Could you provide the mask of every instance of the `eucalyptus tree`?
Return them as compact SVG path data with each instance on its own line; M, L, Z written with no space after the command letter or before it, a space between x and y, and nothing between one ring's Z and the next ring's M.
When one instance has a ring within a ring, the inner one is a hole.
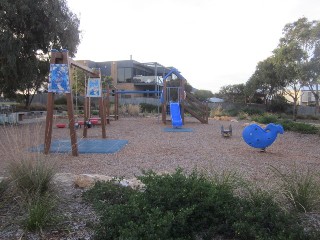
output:
M214 96L212 92L209 90L196 90L194 94L197 99L201 101L205 101Z
M258 63L255 71L246 84L246 90L247 92L251 92L251 96L254 90L257 95L257 93L263 96L263 101L266 105L267 108L269 102L274 96L278 94L279 90L283 85L283 82L277 76L275 60L274 56L272 56Z
M25 95L25 103L28 107L32 100L32 96L46 79L49 69L49 58L48 53L53 48L59 49L63 48L68 49L71 56L73 56L80 41L79 33L79 20L76 15L71 12L68 7L65 0L52 0L48 1L38 0L0 0L0 92L9 97L14 97L18 90Z
M218 95L217 93L216 96L223 98L225 101L235 103L246 103L245 85L243 84L235 84L231 85L227 85L220 88Z
M296 120L297 114L297 107L299 98L303 84L302 85L303 67L302 63L305 55L301 48L300 48L296 42L291 42L288 44L280 42L279 47L274 50L277 75L278 80L283 83L283 90L285 94L292 98L293 104L293 120Z
M299 76L301 84L309 87L315 98L316 102L317 109L319 109L319 96L318 87L320 75L320 21L308 21L308 18L303 17L292 23L287 24L283 29L284 35L280 42L280 47L289 47L293 45L297 48L302 52L298 57L298 59L294 59L299 67Z

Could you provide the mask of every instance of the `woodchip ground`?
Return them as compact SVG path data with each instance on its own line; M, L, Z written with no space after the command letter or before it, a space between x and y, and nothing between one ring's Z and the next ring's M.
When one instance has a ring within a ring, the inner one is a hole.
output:
M171 127L170 122L165 126L158 117L138 117L134 118L121 118L117 121L112 121L107 127L107 138L128 140L128 144L119 152L112 154L80 154L77 158L67 154L48 154L48 160L56 163L59 173L88 174L99 174L129 178L140 175L142 170L152 170L159 173L165 173L172 172L179 167L189 172L195 169L211 174L227 171L236 172L240 175L255 182L264 184L273 179L271 167L284 171L295 168L301 170L311 169L316 172L320 172L320 160L319 135L310 135L288 132L278 136L275 142L265 152L261 152L257 149L252 148L245 143L242 138L242 132L247 122L243 121L222 121L209 119L209 124L202 124L195 119L186 117L184 128L191 128L193 132L163 132L164 127ZM30 154L27 149L31 146L36 146L43 143L45 121L32 124L24 124L14 127L9 126L0 128L1 133L0 137L1 141L0 176L7 176L6 167L9 162L21 155L25 156ZM53 139L69 139L69 128L58 129L53 125ZM98 126L88 129L88 138L101 138L101 127ZM233 131L231 138L222 137L220 131L222 124L226 129L231 123ZM82 137L82 128L77 130L79 142Z

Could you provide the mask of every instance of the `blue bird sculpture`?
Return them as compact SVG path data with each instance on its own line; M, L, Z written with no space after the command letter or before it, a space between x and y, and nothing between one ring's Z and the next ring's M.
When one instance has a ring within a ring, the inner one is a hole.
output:
M275 141L278 133L283 134L284 132L282 125L271 123L270 123L264 129L260 126L256 124L252 124L245 127L243 131L242 136L244 140L248 145L252 147L261 149L263 151Z

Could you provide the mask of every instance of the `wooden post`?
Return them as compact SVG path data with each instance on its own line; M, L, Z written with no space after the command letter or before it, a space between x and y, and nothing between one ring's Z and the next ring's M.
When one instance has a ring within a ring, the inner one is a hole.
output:
M48 92L47 99L47 107L46 124L45 131L44 150L44 154L48 154L50 149L52 137L53 114L54 102L54 93L50 92ZM61 62L62 55L56 50L52 50L51 53L51 57L50 64L55 64Z
M100 82L100 85L101 95L99 99L99 113L101 121L102 137L102 138L106 138L106 118L105 107L103 95L102 86L102 82ZM99 70L99 73L98 73L101 80L101 73Z
M88 114L89 116L88 106L90 103L89 104L89 99L86 95L85 97L84 102L84 121L83 136L85 139L87 136L87 129L88 127L86 123L87 123L89 119Z
M71 141L72 155L74 156L78 156L77 136L76 133L75 126L74 111L73 106L73 102L72 89L70 85L70 93L66 93L67 105L68 115L69 125L70 137ZM69 80L71 86L71 77L70 65L68 61L69 57L68 56L68 51L64 51L62 52L63 58L63 64L68 64L69 68Z
M118 114L119 100L119 95L116 91L115 96L115 120L118 120Z
M84 102L84 117L83 124L84 122L83 129L83 137L86 138L87 136L87 124L86 124L88 120L88 100L89 100L87 96L87 89L88 81L86 77L85 80L85 91L84 95L85 93Z
M163 96L162 111L162 121L165 125L166 123L166 111L167 99L166 101L167 95L167 83L166 79L164 79L163 86Z
M180 104L181 116L183 125L185 124L184 111L184 106L183 108L185 93L185 80L181 79L180 82Z
M107 91L105 104L106 110L107 124L110 124L110 91L109 93L110 89L108 83L106 86L106 91Z

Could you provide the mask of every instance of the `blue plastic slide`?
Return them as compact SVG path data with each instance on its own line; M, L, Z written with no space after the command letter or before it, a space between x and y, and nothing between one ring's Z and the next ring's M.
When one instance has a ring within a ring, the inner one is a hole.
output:
M170 110L172 126L174 128L182 127L182 125L183 125L181 116L180 111L180 104L176 102L171 102L170 105Z

